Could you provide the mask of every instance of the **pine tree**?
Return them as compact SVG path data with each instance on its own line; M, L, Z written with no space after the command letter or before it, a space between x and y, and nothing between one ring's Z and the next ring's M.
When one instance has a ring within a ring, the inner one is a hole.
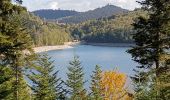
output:
M94 100L102 100L102 93L101 82L102 78L101 73L102 75L102 71L100 67L101 66L96 65L95 70L94 72L93 70L93 75L90 77L92 78L91 83L91 88L90 86L91 92L91 99Z
M11 72L12 74L12 70L10 68L2 66L1 64L0 67L0 98L3 99L7 97L8 97L9 94L13 92L12 91L11 87L9 83L9 79L10 81L12 79Z
M8 66L9 70L12 71L12 80L10 80L13 91L13 95L12 99L20 100L22 98L20 94L21 92L22 87L25 87L26 84L23 78L23 71L26 60L28 55L24 54L23 52L24 50L28 50L31 54L32 50L31 44L32 44L30 36L27 33L27 32L22 26L19 20L13 20L13 18L12 18L14 14L19 14L24 11L26 11L25 8L21 7L22 6L12 4L12 1L10 0L1 0L0 3L0 55L1 57L0 62L4 67ZM21 0L16 0L17 3L21 3ZM22 84L19 83L24 83ZM27 94L26 92L25 94ZM4 75L5 77L5 74Z
M15 82L15 76L13 76L14 72L12 70L9 66L0 66L0 98L4 100L14 100L15 90L14 86L13 85ZM20 80L18 84L18 100L30 100L31 98L31 94L30 96L31 90L27 85L26 82L23 77L19 77L20 79L18 80Z
M139 2L143 7L143 8L149 12L149 14L148 18L140 17L139 17L133 25L136 32L137 33L133 34L133 39L135 40L136 46L134 47L130 50L128 52L132 54L133 60L139 63L141 65L137 67L140 69L136 70L137 74L136 76L132 78L134 82L141 86L143 86L148 90L148 89L156 91L155 98L158 99L162 100L163 96L159 95L163 93L160 92L161 88L160 86L161 80L159 79L163 72L170 68L164 66L165 60L165 56L169 55L168 50L170 47L170 20L169 16L170 12L170 1L168 0L145 0L141 2ZM144 89L138 87L137 91L138 93ZM151 85L146 85L149 84ZM149 86L147 87L144 86ZM154 86L156 87L151 87Z
M31 71L31 74L28 75L28 77L33 83L33 85L31 87L33 91L34 97L35 100L55 100L59 98L61 93L60 93L62 88L61 83L62 85L61 79L57 77L57 75L58 71L54 71L54 68L53 61L49 61L52 59L50 58L45 54L45 55L40 56L37 62L36 63L36 64Z
M68 86L71 96L70 99L73 100L84 100L86 97L86 90L84 88L84 84L85 82L83 78L84 78L83 67L81 67L81 64L78 57L76 55L73 60L72 62L71 60L69 64L71 65L68 67L68 71L67 76L68 78L66 82Z

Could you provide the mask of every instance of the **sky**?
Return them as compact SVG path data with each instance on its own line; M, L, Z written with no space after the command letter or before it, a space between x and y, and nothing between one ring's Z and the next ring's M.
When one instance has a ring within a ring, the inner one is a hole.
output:
M75 10L81 12L82 12L95 9L96 8L104 6L108 4L110 4L118 6L124 8L124 9L133 10L136 8L139 8L140 6L137 2L136 4L136 0L23 0L23 6L27 7L28 10L31 11L42 9L56 9L71 10Z

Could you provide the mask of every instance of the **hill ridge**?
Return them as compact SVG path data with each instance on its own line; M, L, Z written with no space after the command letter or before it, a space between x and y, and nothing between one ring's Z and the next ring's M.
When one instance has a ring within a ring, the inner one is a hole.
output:
M105 5L107 6L100 7L93 10L91 10L84 12L78 12L73 10L58 10L55 12L53 11L55 10L49 10L49 9L45 11L44 9L44 15L47 15L52 16L56 14L57 15L61 17L55 17L55 16L53 18L47 18L45 17L46 19L54 21L55 20L56 20L60 23L79 23L89 20L103 18L112 16L116 14L128 12L128 10L122 8L114 5ZM37 11L32 12L36 15L37 15L42 18L43 14L42 16L43 12L42 14L38 14ZM69 14L65 16L61 16L63 12L61 11L67 11L68 14L69 12ZM54 14L50 14L50 11L51 13L54 12L52 13ZM61 12L59 14L59 11ZM58 11L58 14L57 12L57 11Z

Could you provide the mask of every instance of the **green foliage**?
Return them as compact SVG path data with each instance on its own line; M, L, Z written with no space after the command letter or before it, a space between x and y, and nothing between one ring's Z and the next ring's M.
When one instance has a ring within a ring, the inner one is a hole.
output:
M52 65L53 63L53 61L49 61L52 59L50 58L46 55L42 55L42 57L41 55L37 61L36 61L34 66L32 70L31 68L31 74L28 75L28 78L33 82L33 86L31 86L31 88L33 91L34 99L37 100L55 100L59 98L60 97L60 93L62 86L61 87L61 82L60 78L57 77L57 75L58 71L54 71L54 65Z
M16 100L14 99L20 100L24 100L22 99L26 100L30 100L32 97L31 96L31 92L32 92L30 88L29 88L25 79L24 80L24 76L20 76L18 79L19 81L17 83L17 93L18 93L16 96L16 88L15 83L16 85L16 80L14 76L13 79L7 82L8 83L3 85L8 86L7 89L9 89L11 91L12 89L12 91L8 96L3 99L8 100ZM17 98L15 97L18 96Z
M42 20L38 17L30 13L26 12L24 13L23 13L19 15L13 16L16 17L16 16L20 18L19 20L22 22L22 26L24 26L27 31L29 31L30 34L35 46L54 45L61 45L65 43L63 42L67 42L71 40L71 36L70 35L65 28L60 26L53 22L47 22L44 20ZM12 19L15 20L15 18Z
M133 25L134 26L135 34L133 34L133 39L135 40L136 46L134 47L130 50L128 52L132 54L133 60L139 63L141 65L137 67L139 68L139 70L137 74L137 75L132 78L136 84L136 88L137 86L136 92L138 93L142 92L138 99L140 100L142 99L143 100L143 97L147 96L153 99L162 100L168 100L167 94L169 93L165 92L168 88L165 89L161 84L162 82L163 84L165 80L161 80L163 79L160 77L168 78L167 74L168 75L167 71L170 68L165 65L166 61L165 56L169 56L170 40L170 21L169 17L170 11L170 1L168 0L146 0L141 2L141 3L145 9L149 12L149 17L139 17ZM169 79L167 83L165 84L169 83Z
M3 99L7 97L11 92L12 94L12 89L10 88L12 88L9 83L9 79L10 81L12 77L12 74L11 76L12 70L10 68L0 65L0 98Z
M22 100L24 98L27 100L29 99L29 91L27 91L28 88L24 79L23 78L23 70L27 60L28 55L22 52L25 50L28 51L30 54L31 56L32 52L32 44L31 39L28 33L22 26L20 20L19 21L17 17L16 20L11 19L14 15L19 14L26 11L25 8L21 7L22 6L15 5L11 3L11 0L1 0L0 3L0 47L0 55L1 57L0 62L2 66L0 67L7 67L5 68L1 68L2 72L4 73L0 73L6 76L3 76L8 78L8 75L10 75L10 79L4 80L2 76L2 81L5 81L0 85L4 88L5 87L7 87L7 91L11 91L10 92L6 92L4 96L4 94L0 95L8 99L9 100L14 99L18 100ZM3 72L3 70L7 71L8 72ZM19 2L21 0L15 0Z
M93 75L90 77L92 78L91 81L91 88L90 86L91 91L91 95L89 96L91 96L91 100L102 100L102 95L101 82L102 78L101 74L102 76L102 71L100 67L101 66L96 65L95 70L94 72L93 70Z
M84 88L84 83L85 83L83 79L84 78L83 67L82 69L81 64L77 56L75 56L73 60L73 62L72 60L69 64L71 65L68 67L68 71L67 76L68 78L66 82L70 91L71 96L70 99L73 100L84 100L86 97L86 90Z
M15 84L16 82L14 74L15 74L13 70L8 66L2 66L1 64L0 69L0 98L4 100L14 100L15 97L16 99L15 95L16 97L15 93L16 89L15 91ZM17 85L18 95L18 100L30 100L31 98L31 89L27 86L26 82L23 77L24 76L20 76L19 79L20 80L17 84L19 85Z
M170 97L170 55L169 58L165 58L166 60L165 61L165 65L164 70L161 75L160 78L161 83L160 84L160 88L161 94L160 94L163 98L161 99L166 100L168 100Z
M97 20L93 20L87 21L77 25L73 28L71 28L72 36L77 39L78 36L78 39L83 40L87 42L112 43L130 43L132 42L132 38L131 34L134 32L133 27L132 25L131 25L138 16L146 16L147 14L147 13L141 10L138 10L134 11L117 15L111 16L113 17L99 19Z
M106 17L110 17L110 16L125 12L129 11L125 9L122 9L122 8L112 5L107 5L105 6L100 8L96 8L96 9L84 12L79 13L72 16L69 16L58 19L58 22L65 23L69 23L69 24L73 23L77 24L82 22L94 19L104 18Z
M42 19L46 19L51 21L54 20L59 19L65 17L72 16L78 14L79 14L79 12L72 10L62 10L58 9L60 10L46 9L41 9L43 10L39 10L33 11L34 14L42 18Z
M156 91L155 76L153 74L149 75L147 74L149 73L147 73L143 71L139 71L135 70L136 74L135 76L131 77L133 81L135 89L134 89L136 93L135 94L135 99L138 100L156 100ZM152 73L154 72L150 71L149 74Z

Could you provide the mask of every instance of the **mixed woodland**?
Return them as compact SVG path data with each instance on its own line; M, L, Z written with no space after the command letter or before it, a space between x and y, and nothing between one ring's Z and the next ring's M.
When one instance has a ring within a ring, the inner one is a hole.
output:
M95 19L86 21L80 23L64 24L49 21L42 19L27 11L27 8L21 6L23 0L16 0L14 5L11 0L1 0L0 3L0 99L3 100L169 100L170 96L170 54L169 50L170 46L170 0L146 0L139 2L142 6L142 8L104 18ZM116 43L129 43L133 42L135 46L129 49L127 52L132 55L132 59L139 64L134 71L136 74L131 77L134 87L134 93L127 90L125 85L128 77L127 75L116 70L101 71L101 65L97 65L91 76L89 91L85 87L84 73L79 57L75 55L72 61L69 62L66 82L64 81L58 76L58 71L54 70L55 65L49 56L45 54L36 54L32 48L36 46L53 45L60 45L66 42L76 40L89 42ZM29 52L27 54L23 51Z

